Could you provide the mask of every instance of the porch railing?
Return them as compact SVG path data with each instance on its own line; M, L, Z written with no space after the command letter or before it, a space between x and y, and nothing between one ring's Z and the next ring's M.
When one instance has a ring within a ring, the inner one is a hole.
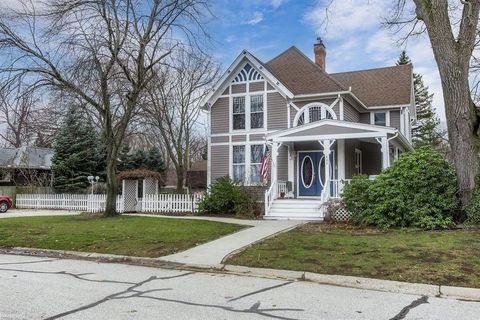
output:
M276 197L277 193L277 182L273 180L269 188L265 192L265 215L267 215L272 204Z
M275 197L280 198L283 192L284 195L287 195L289 191L288 189L287 182L285 181L278 181L277 184L277 196Z

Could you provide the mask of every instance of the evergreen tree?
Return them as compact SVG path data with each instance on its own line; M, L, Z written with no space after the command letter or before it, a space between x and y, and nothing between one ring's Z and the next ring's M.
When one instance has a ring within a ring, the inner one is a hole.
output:
M417 148L427 145L434 147L438 147L442 141L438 126L440 122L438 117L435 113L432 102L433 100L433 94L429 94L428 87L423 83L422 75L414 73L413 75L414 79L414 87L417 121L416 125L412 129L412 138L414 147ZM400 55L396 65L401 65L410 64L411 61L404 49Z
M52 161L53 183L55 189L60 192L75 192L80 191L89 186L88 175L97 175L98 163L101 157L98 153L98 147L99 141L95 130L73 106L67 114L58 136L54 144Z
M145 151L141 149L136 151L132 153L130 148L128 144L124 144L119 154L119 159L117 167L117 171L123 171L135 169L145 169L158 172L163 174L165 170L165 165L162 156L160 152L157 148L153 147Z

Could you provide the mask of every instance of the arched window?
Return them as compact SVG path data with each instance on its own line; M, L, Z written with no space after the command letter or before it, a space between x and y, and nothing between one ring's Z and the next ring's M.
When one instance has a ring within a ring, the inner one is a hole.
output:
M314 102L306 105L299 110L296 115L294 119L293 126L297 126L312 122L313 122L325 119L338 119L335 113L331 107L323 103L318 102Z

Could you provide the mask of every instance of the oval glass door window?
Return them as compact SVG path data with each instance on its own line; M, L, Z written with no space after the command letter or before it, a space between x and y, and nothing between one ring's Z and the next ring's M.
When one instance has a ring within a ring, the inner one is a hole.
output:
M322 187L324 187L325 181L326 181L325 176L325 157L323 154L319 162L319 181Z
M307 156L303 159L301 168L302 176L302 181L304 188L308 188L312 185L314 177L314 169L313 162L310 156Z

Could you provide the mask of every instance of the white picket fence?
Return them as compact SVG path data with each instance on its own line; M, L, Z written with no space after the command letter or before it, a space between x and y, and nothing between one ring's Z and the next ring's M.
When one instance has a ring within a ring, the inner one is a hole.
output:
M16 199L16 207L27 209L55 209L72 210L92 212L101 212L105 210L106 195L102 194L87 195L85 194L17 194ZM139 199L135 210L142 212L161 212L165 213L184 212L197 212L198 208L198 203L202 200L203 195L181 194L158 194L156 195L147 195L143 198ZM123 198L120 194L117 198L116 205L117 212L124 212L124 203Z
M204 196L195 194L156 194L154 195L145 195L142 199L142 207L141 211L144 212L198 212L198 205Z

